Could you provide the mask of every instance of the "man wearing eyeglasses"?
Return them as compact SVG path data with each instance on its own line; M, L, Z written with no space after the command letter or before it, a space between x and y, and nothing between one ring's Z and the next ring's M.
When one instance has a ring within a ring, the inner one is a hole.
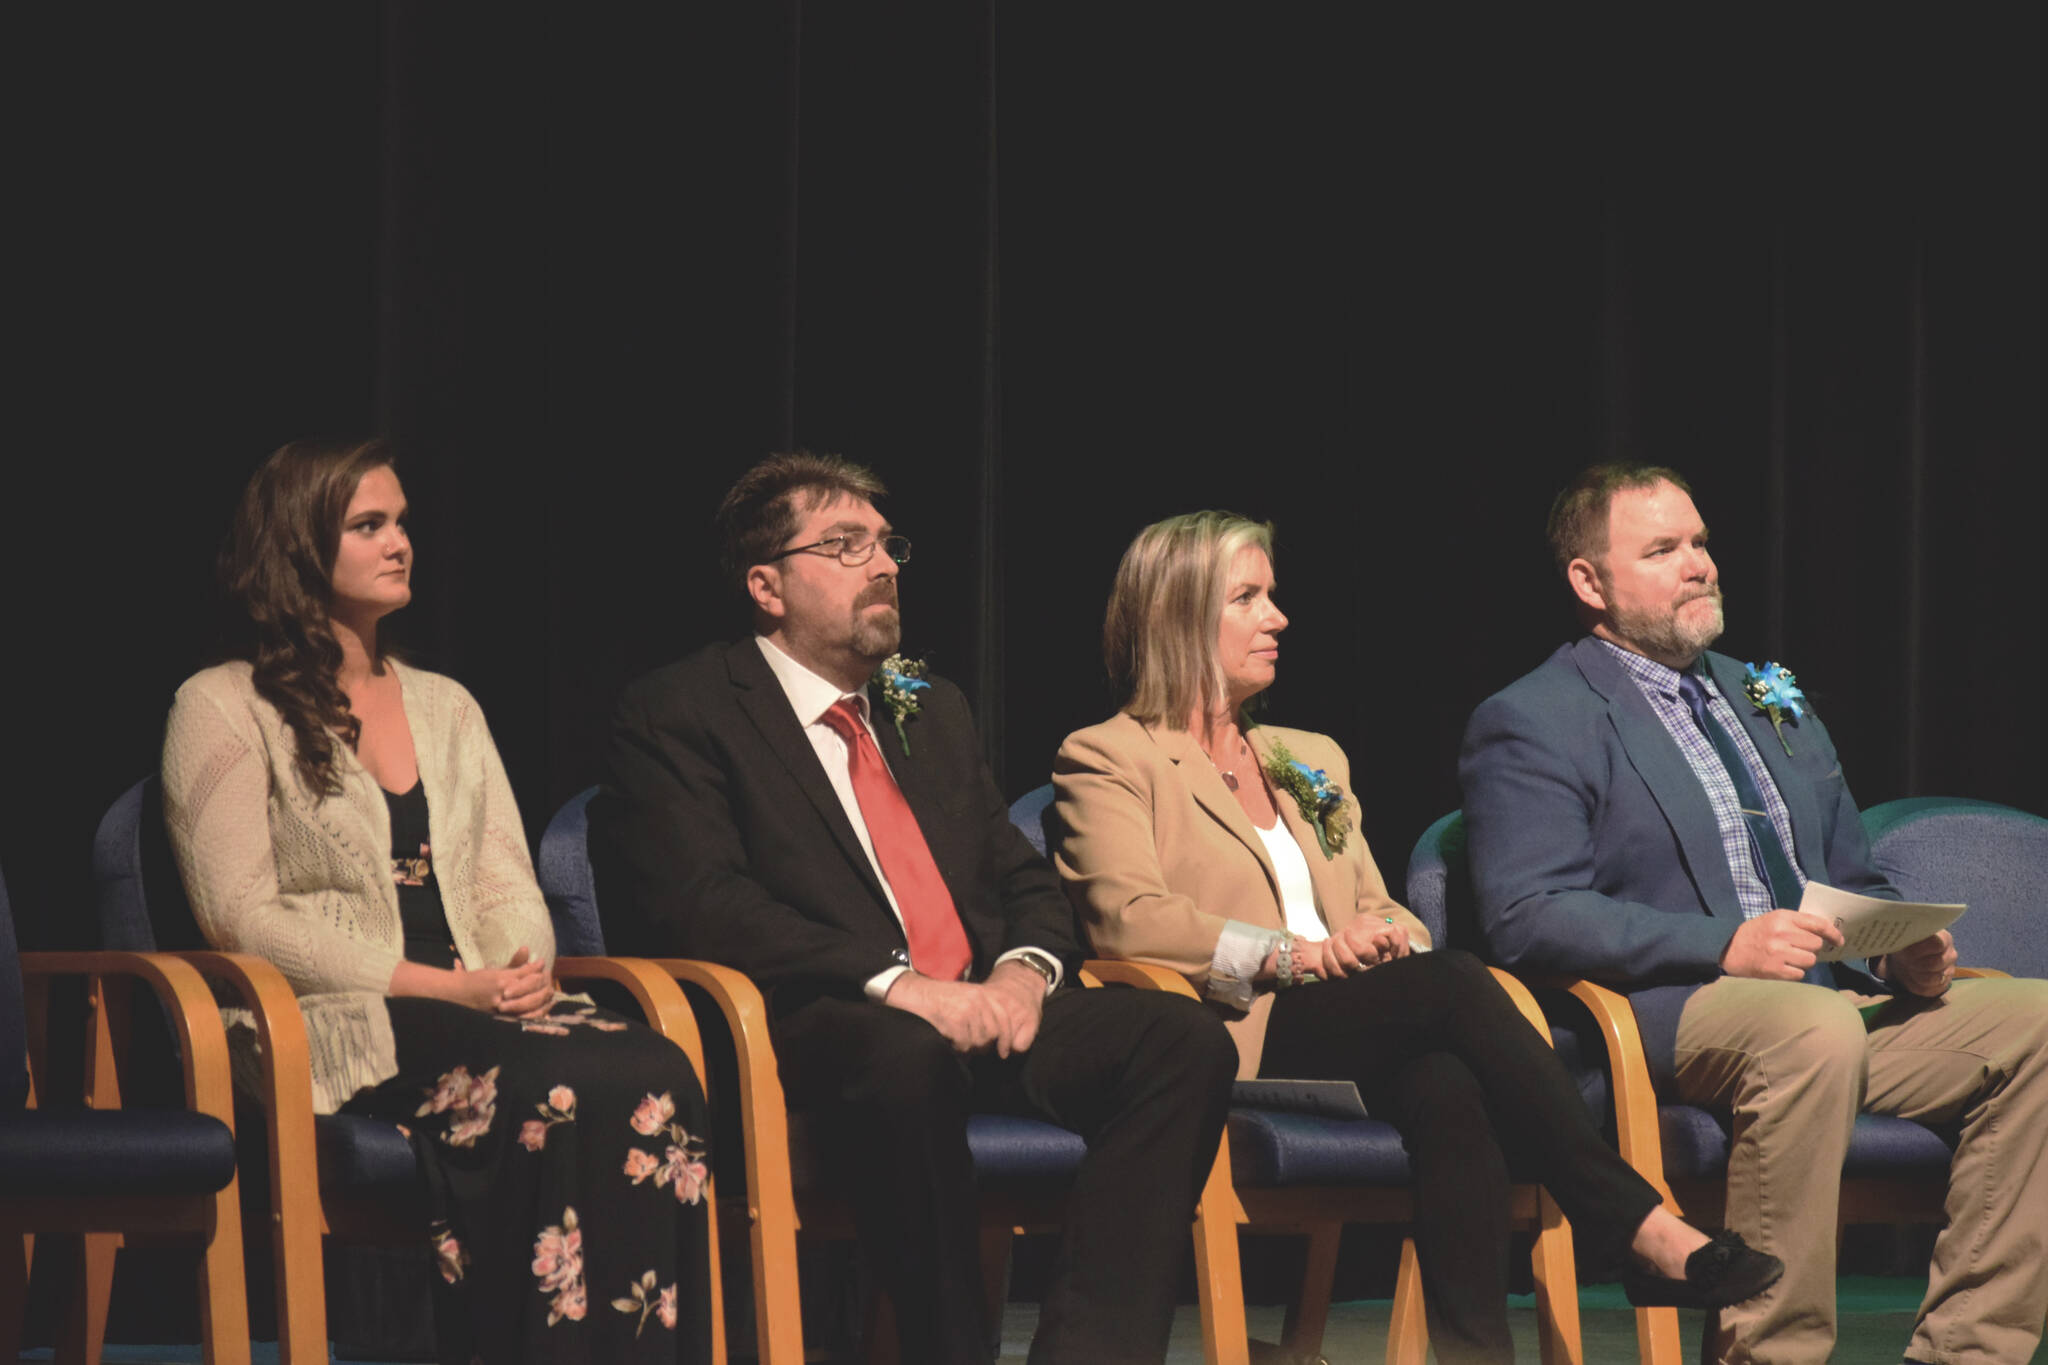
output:
M985 1362L990 1343L981 1300L975 1187L964 1127L970 1111L1040 1116L1080 1133L1089 1143L1031 1356L1032 1361L1156 1361L1164 1357L1182 1248L1227 1108L1236 1055L1219 1021L1195 1001L1162 993L1071 989L1082 956L1056 875L1015 828L985 765L964 697L944 679L879 675L902 638L897 579L911 549L874 507L885 491L870 471L835 456L775 454L741 476L718 511L727 574L753 607L754 638L701 651L627 687L614 716L609 780L590 808L591 849L608 943L618 952L711 959L743 970L767 993L782 1081L792 1109L817 1113L827 1174L853 1202L858 1234L896 1305L904 1361Z

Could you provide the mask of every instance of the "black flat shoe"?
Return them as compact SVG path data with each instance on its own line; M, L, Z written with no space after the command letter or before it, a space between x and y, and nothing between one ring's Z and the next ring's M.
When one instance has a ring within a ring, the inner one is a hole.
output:
M1627 1302L1636 1307L1670 1307L1712 1309L1739 1303L1767 1289L1782 1276L1785 1267L1778 1257L1751 1248L1736 1232L1722 1230L1687 1258L1684 1279L1673 1279L1647 1271L1631 1271L1622 1279Z

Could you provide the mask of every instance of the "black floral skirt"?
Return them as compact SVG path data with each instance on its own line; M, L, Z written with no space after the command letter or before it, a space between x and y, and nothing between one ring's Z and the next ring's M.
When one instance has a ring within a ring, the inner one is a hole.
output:
M563 1001L541 1018L509 1021L437 999L393 998L389 1005L399 1065L397 1077L350 1100L344 1112L394 1118L407 1129L428 1191L438 1284L434 1319L442 1365L709 1361L710 1355L706 1118L701 1088L683 1051L647 1027L603 1010Z

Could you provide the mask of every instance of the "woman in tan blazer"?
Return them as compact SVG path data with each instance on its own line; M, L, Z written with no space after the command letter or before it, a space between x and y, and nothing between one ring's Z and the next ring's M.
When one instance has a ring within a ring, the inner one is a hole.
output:
M1105 662L1127 699L1120 713L1065 740L1053 777L1064 836L1054 860L1099 952L1177 969L1223 1014L1240 1048L1240 1075L1353 1080L1370 1111L1401 1130L1414 1173L1417 1242L1434 1345L1441 1361L1513 1361L1506 1316L1508 1168L1549 1185L1591 1265L1623 1266L1630 1301L1719 1307L1757 1294L1782 1274L1782 1264L1726 1232L1711 1239L1662 1209L1657 1192L1604 1143L1566 1073L1483 966L1464 952L1434 951L1426 928L1391 897L1358 828L1348 760L1327 736L1250 722L1245 706L1274 680L1285 617L1274 602L1271 528L1220 511L1171 518L1143 530L1124 555L1105 619Z

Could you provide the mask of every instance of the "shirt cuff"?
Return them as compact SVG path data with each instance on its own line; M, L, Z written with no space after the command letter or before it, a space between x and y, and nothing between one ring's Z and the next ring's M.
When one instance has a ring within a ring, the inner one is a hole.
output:
M1205 992L1208 998L1241 1010L1249 1010L1257 992L1255 980L1259 969L1281 937L1273 931L1230 919L1220 935L1213 955Z
M993 965L999 966L1006 961L1027 957L1049 969L1052 977L1046 986L1046 994L1050 995L1063 980L1063 966L1056 957L1042 950L1027 946L1007 951L998 956Z
M884 1000L890 989L899 977L909 971L908 967L899 965L890 967L870 978L865 984L864 989L866 996L869 1000L879 1002Z

